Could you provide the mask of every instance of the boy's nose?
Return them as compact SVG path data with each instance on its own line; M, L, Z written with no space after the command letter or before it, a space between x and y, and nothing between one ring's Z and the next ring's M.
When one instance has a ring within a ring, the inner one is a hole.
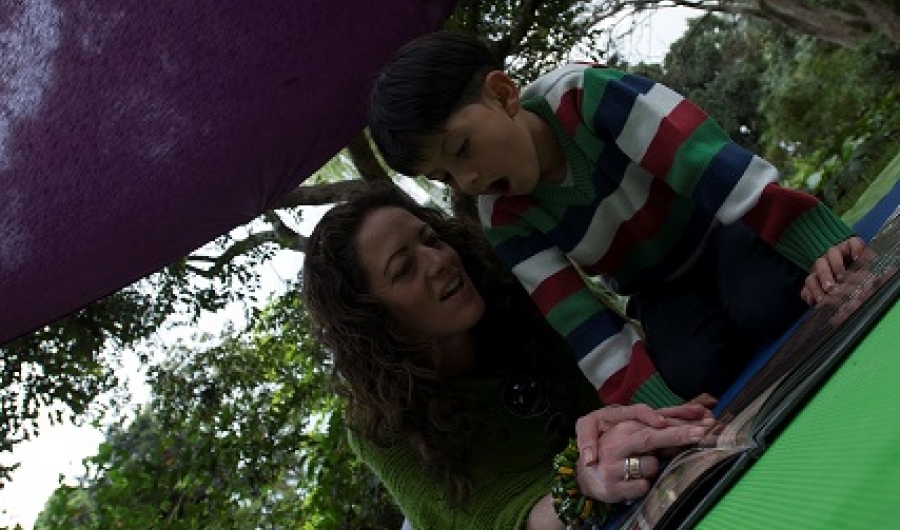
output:
M453 174L454 178L459 189L464 192L470 192L476 184L478 177L477 171L473 168L460 168L457 172Z

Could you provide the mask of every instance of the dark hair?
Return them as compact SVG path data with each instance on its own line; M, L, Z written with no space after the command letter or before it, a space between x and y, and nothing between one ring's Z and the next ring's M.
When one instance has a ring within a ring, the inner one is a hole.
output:
M423 36L409 43L399 50L382 70L374 83L369 103L369 129L373 140L388 165L398 172L408 175L415 175L417 166L423 161L422 142L426 137L443 131L451 114L460 108L477 100L487 72L502 68L486 43L474 36L446 31L440 31Z
M425 462L444 479L455 504L466 500L471 484L462 464L468 457L475 428L470 412L476 404L469 404L449 387L428 361L429 347L407 336L377 299L368 292L366 275L356 252L356 235L370 212L392 205L406 210L430 225L443 241L455 249L472 281L486 302L485 314L473 330L479 370L487 375L508 375L513 365L517 373L546 376L547 366L538 359L567 354L559 336L548 325L518 281L495 258L481 232L468 221L448 218L436 210L415 203L392 185L375 184L364 193L330 210L320 221L310 237L303 270L303 297L317 337L332 354L335 380L347 400L348 424L369 441L382 445L391 442L393 436L407 437Z

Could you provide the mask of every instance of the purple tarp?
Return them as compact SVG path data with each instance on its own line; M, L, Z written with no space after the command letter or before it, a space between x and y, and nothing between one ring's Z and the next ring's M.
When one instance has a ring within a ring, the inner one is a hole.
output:
M452 8L450 0L5 0L0 3L0 344L32 330L145 276L257 215L315 171L362 129L369 80L394 49L414 36L438 27Z

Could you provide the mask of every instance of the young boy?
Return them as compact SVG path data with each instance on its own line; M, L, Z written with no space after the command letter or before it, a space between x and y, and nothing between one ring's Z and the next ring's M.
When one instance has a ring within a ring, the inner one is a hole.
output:
M544 75L520 91L480 40L460 34L440 32L422 37L401 49L376 80L371 97L369 126L374 141L391 168L408 175L422 174L478 199L479 216L491 244L531 294L546 317L576 352L581 367L606 403L644 402L653 406L667 406L706 393L719 396L734 380L764 341L778 336L804 312L804 302L815 303L840 280L846 263L865 246L838 217L812 196L780 187L776 168L732 142L718 125L683 97L653 81L595 65L571 64ZM577 268L630 297L627 313L642 322L644 336L590 293Z

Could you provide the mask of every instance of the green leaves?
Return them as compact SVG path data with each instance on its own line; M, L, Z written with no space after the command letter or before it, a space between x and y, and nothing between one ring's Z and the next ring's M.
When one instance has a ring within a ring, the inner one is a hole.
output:
M220 337L192 346L182 344L167 351L166 359L149 370L153 397L131 424L111 428L96 455L86 461L85 491L100 528L275 528L322 529L399 527L402 518L376 479L350 454L342 418L342 405L330 385L330 368L325 352L311 339L308 320L295 288L263 309L246 330L224 330ZM52 498L45 510L56 518L73 515Z

